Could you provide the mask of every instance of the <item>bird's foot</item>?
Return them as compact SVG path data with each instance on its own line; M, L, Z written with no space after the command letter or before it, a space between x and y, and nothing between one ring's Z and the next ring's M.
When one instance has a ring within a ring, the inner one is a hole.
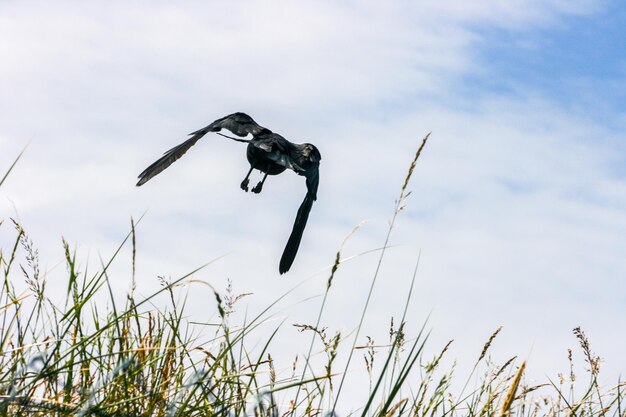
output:
M260 182L254 187L253 187L251 191L258 194L259 193L262 191L263 183L264 182Z
M248 189L249 179L245 178L240 185L241 189L247 192L248 192Z

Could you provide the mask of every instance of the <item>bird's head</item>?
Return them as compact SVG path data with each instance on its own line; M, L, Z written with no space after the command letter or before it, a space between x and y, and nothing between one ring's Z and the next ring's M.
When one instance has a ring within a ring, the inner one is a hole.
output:
M302 143L302 149L301 151L303 156L311 162L319 162L321 159L321 155L318 149L312 144L308 143L304 143L303 145Z

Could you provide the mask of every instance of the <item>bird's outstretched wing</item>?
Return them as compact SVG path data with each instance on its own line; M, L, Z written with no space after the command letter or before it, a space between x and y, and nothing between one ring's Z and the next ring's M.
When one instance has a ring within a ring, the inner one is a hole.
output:
M244 113L238 112L224 117L213 122L207 126L189 134L193 135L199 134L203 135L209 132L216 132L222 129L226 129L235 134L241 137L245 137L249 134L255 136L262 132L270 132L268 129L259 125L248 115Z
M306 177L307 193L298 210L292 231L289 238L280 260L279 269L280 274L287 272L295 259L309 215L312 206L317 197L317 192L319 181L319 161L312 164L303 175Z
M251 133L254 136L265 131L269 132L269 130L257 124L251 117L244 113L239 112L226 116L215 121L203 128L194 132L190 133L191 137L182 143L165 152L163 156L148 167L138 176L139 180L136 186L141 186L155 176L164 170L181 157L200 139L208 132L218 132L222 129L226 129L240 137L244 137Z

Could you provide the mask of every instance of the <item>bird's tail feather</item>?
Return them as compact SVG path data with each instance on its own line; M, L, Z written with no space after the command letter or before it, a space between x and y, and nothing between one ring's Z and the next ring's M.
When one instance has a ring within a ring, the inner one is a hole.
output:
M280 274L287 272L290 268L296 256L312 205L315 200L314 195L308 192L305 198L299 207L292 231L282 255L279 266L279 270Z

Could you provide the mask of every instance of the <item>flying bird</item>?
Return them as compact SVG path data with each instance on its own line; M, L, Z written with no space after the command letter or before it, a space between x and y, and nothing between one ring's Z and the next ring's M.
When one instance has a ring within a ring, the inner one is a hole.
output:
M240 186L244 191L248 192L249 178L253 170L257 169L264 173L262 180L250 190L254 193L260 193L268 175L277 175L290 168L297 174L305 177L307 190L305 197L298 210L293 228L280 260L279 269L280 274L287 272L295 259L313 202L317 199L317 193L319 181L319 167L321 156L317 148L309 143L298 144L290 142L282 136L256 123L251 117L244 113L238 112L216 120L207 126L189 134L190 138L169 150L140 174L137 186L141 186L168 167L186 153L194 144L208 133L213 132L230 139L248 144L246 155L251 167ZM219 133L223 128L240 137L236 138ZM251 134L253 139L241 139Z

